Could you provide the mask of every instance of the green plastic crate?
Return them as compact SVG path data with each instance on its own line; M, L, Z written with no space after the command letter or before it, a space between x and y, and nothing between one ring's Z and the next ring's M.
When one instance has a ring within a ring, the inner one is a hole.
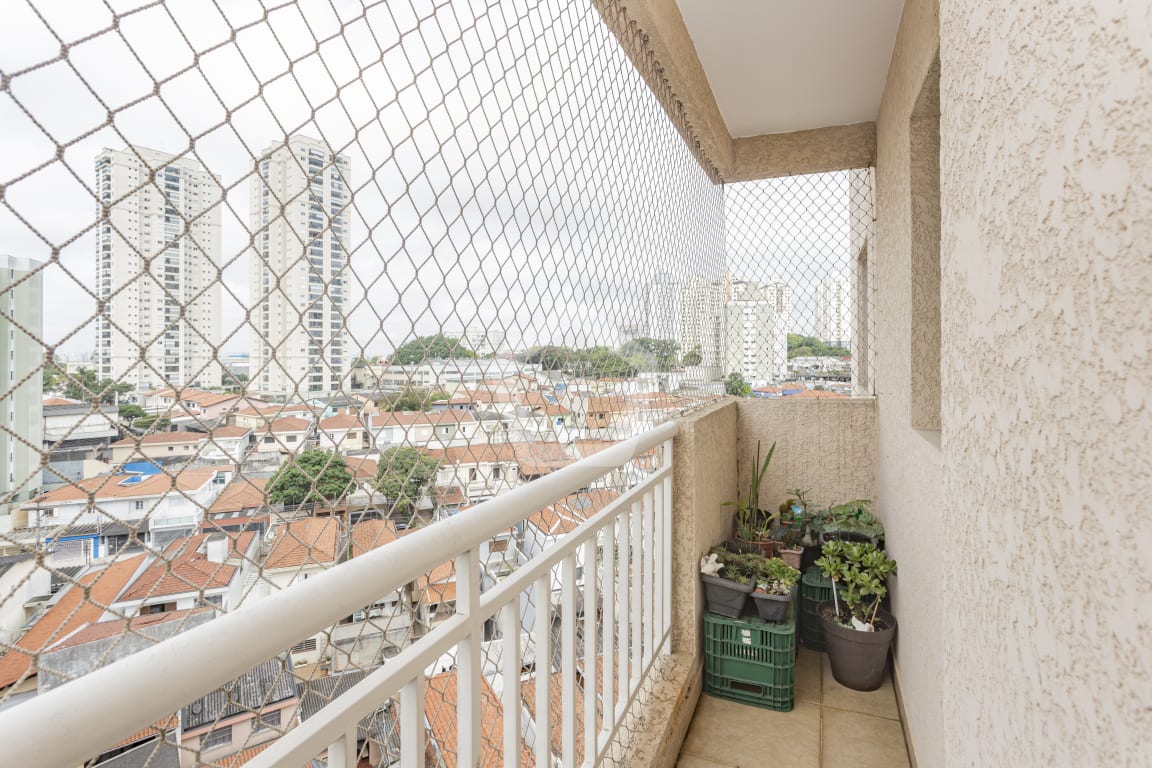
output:
M784 623L768 623L756 618L731 619L712 614L705 614L705 665L704 686L707 693L717 697L780 711L791 711L794 703L796 638L796 607L794 602Z
M832 583L817 567L810 567L801 580L800 615L800 640L805 647L822 652L827 650L817 612L817 607L821 601L832 600Z

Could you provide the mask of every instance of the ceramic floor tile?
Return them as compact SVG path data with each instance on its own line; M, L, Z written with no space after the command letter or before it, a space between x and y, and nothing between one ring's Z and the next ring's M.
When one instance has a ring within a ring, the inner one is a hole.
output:
M823 696L822 679L822 660L823 654L807 649L802 648L797 656L795 674L795 694L797 702L804 701L820 704Z
M685 753L682 753L678 758L675 768L736 768L727 763L716 762L712 760L705 758Z
M906 768L910 765L902 730L899 721L825 707L823 713L822 762L813 766L819 765L823 768Z
M899 720L899 712L891 679L890 673L886 673L884 682L878 690L867 692L854 691L839 684L833 678L827 655L823 655L823 694L822 702L824 706L844 710L877 716L895 720Z
M681 758L687 755L704 758L740 768L751 768L769 764L776 768L814 768L819 765L820 735L820 706L809 702L798 702L791 712L778 712L716 699L705 694L701 698L681 750Z

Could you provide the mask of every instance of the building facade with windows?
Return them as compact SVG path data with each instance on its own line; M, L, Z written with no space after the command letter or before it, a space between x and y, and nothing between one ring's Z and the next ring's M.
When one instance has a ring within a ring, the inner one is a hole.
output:
M826 276L817 286L816 299L816 336L823 342L848 349L852 348L853 322L852 311L854 296L850 276L843 271Z
M38 370L44 357L43 347L38 340L42 333L43 307L42 277L36 270L42 263L30 259L0 255L0 532L12 528L11 505L28 499L40 484L40 447L43 429L40 411L42 395L42 376Z
M95 159L96 187L101 206L109 212L98 220L96 231L96 296L107 302L105 311L95 316L96 338L94 362L99 378L131 383L139 392L166 386L220 386L221 371L215 348L220 338L220 204L223 194L219 179L194 159L133 146L121 151L105 149Z
M249 358L250 387L253 391L275 397L300 396L337 390L352 361L345 324L347 302L348 250L350 234L350 159L345 155L334 153L326 144L306 137L292 136L282 143L268 147L256 162L256 175L250 189L250 229L254 236L250 278L250 317L254 330Z

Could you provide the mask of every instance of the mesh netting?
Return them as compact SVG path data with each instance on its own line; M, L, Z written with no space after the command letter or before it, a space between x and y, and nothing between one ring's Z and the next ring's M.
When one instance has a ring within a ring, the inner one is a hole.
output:
M0 392L0 710L271 594L574 462L724 394L868 393L867 240L872 215L869 174L856 172L715 187L634 64L647 60L621 9L609 3L605 15L636 50L631 59L600 15L584 4L563 2L187 2L8 3L0 30L0 114L7 140L1 160L0 333L7 366ZM103 765L241 765L455 612L456 574L452 561L367 606L138 734L113 734L93 760ZM578 523L656 468L637 460L492 539L480 552L486 589L541 551L560 521ZM428 755L452 765L455 684L449 660L427 680ZM389 700L359 724L358 749L373 766L399 759L397 703ZM534 655L539 638L525 634L525 681L549 672L563 688L558 649L585 631L565 635L558 612L546 662ZM486 765L502 750L497 724L482 740ZM532 595L524 594L522 625L536 626ZM502 707L495 688L481 699L497 720Z

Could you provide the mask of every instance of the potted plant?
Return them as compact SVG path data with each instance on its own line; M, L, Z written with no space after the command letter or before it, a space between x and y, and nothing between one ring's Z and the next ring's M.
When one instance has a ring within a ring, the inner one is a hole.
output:
M770 534L774 521L773 517L759 508L760 487L774 453L776 443L774 442L762 462L760 456L760 443L758 443L755 463L753 464L747 497L734 502L725 502L725 506L735 506L734 531L735 547L744 552L759 551L765 558L774 556L776 549L776 542Z
M771 558L765 560L762 568L759 572L752 596L760 618L772 622L781 622L787 618L787 610L793 600L800 572L779 558Z
M777 553L777 557L783 560L786 564L799 572L805 548L802 544L803 532L801 528L792 526L780 529L775 537L779 543Z
M701 561L700 570L705 596L707 610L730 618L739 618L744 608L748 596L755 587L755 574L749 573L742 556L715 546Z
M832 540L869 542L875 546L880 547L884 534L883 525L874 517L869 509L871 502L866 499L859 499L831 507L823 515L820 536L821 543Z
M896 572L896 563L882 550L870 543L828 540L824 545L822 557L815 563L833 583L832 600L819 603L817 610L834 678L848 688L863 691L875 690L882 684L887 665L888 652L896 631L896 619L879 605L887 593L886 578Z

